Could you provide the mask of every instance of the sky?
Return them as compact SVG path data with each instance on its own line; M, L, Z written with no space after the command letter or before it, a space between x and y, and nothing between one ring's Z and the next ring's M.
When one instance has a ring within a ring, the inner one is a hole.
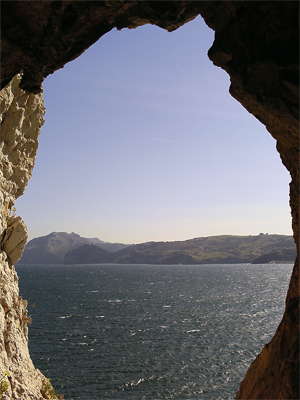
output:
M228 94L229 78L225 71L213 65L206 54L213 41L213 33L199 17L171 33L150 24L136 29L109 32L79 57L46 79L44 85L46 112L46 121L41 133L38 154L33 176L24 195L16 203L17 214L22 216L27 224L30 238L48 234L53 231L75 232L87 237L97 237L105 241L131 243L150 241L183 240L196 237L224 234L243 235L265 233L291 234L291 221L288 203L288 186L290 176L282 164L275 147L275 141L259 122Z

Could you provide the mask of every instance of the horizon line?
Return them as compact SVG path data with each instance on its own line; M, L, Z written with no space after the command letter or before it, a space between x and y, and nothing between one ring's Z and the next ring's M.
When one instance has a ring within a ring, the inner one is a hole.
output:
M38 236L28 239L27 243L32 240L48 236L52 234L57 234L62 233L70 235L73 234L77 235L83 238L92 239L97 239L103 242L109 243L122 244L126 244L130 245L146 243L155 243L178 242L182 242L202 238L229 236L238 237L261 236L292 236L293 238L293 234L269 233L271 232L261 232L254 234L217 234L200 236L196 236L192 238L176 240L150 240L134 242L129 242L131 243L120 241L112 241L104 240L96 236L83 236L83 235L73 231L72 232L60 231L52 231L52 232Z

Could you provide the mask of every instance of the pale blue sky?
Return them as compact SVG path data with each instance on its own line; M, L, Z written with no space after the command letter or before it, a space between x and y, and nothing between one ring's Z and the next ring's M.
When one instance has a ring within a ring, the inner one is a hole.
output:
M222 234L255 234L262 232L291 234L288 194L289 175L281 163L274 140L260 123L228 94L229 81L227 73L212 64L206 54L213 41L213 33L204 23L200 17L171 33L149 25L132 30L112 31L90 48L80 57L45 80L46 122L41 133L39 150L34 174L26 192L16 204L18 214L23 216L29 228L30 238L54 231L73 231L85 236L96 236L106 241L135 242L166 240L182 240L199 236Z

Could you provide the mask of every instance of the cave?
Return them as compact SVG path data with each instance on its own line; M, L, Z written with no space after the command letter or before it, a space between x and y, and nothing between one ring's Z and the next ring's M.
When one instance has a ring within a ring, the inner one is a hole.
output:
M49 398L45 386L46 379L32 364L27 348L28 318L25 301L19 297L17 279L13 265L19 258L26 241L26 228L21 218L14 216L12 211L14 202L23 192L31 175L35 157L39 129L43 122L44 109L40 87L44 78L78 56L87 48L111 29L133 28L149 23L171 31L186 23L200 14L208 26L215 31L215 40L208 54L213 63L227 72L231 78L230 92L246 109L265 125L267 131L277 140L277 149L283 163L290 173L292 180L290 184L290 202L294 238L299 252L299 99L299 59L298 2L290 1L249 2L217 1L208 2L196 1L81 1L56 1L30 2L6 1L2 1L1 47L2 51L1 74L1 165L2 169L1 186L1 287L0 298L1 362L4 368L13 372L10 378L9 398L34 399ZM299 265L297 257L292 275L286 301L286 308L281 322L271 342L264 347L261 353L251 365L237 393L237 399L299 399Z

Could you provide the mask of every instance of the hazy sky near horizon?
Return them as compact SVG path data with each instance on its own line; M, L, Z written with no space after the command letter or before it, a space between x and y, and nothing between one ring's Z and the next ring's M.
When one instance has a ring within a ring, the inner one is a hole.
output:
M213 41L213 34L200 17L171 33L149 24L133 30L111 31L77 59L45 80L46 121L41 133L37 160L32 179L25 193L16 203L17 214L22 216L28 225L30 238L56 231L73 231L88 237L96 236L103 240L133 243L154 240L182 240L195 237L222 234L256 234L260 232L291 234L291 221L288 203L288 185L290 178L277 153L274 140L264 127L228 94L229 80L227 73L213 65L206 54Z

